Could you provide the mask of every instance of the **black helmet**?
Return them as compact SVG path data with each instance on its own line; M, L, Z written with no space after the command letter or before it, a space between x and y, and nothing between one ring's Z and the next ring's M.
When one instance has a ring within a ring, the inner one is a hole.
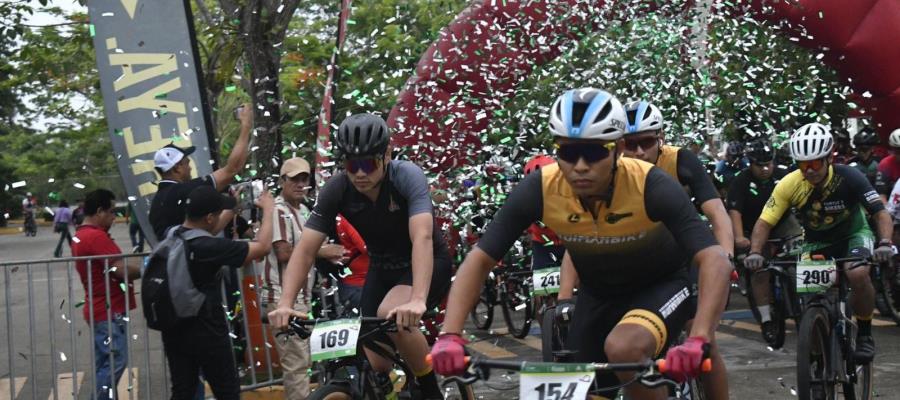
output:
M877 146L880 142L879 136L877 134L873 129L869 128L864 128L853 137L853 142L854 146Z
M743 145L737 141L727 142L726 154L729 156L733 156L740 157L743 152Z
M367 156L383 154L386 150L390 141L390 131L385 121L379 116L367 113L361 113L352 115L343 120L339 128L335 138L335 142L338 147L343 158L352 157Z
M759 162L768 162L773 160L774 156L774 150L767 140L763 139L758 139L747 144L745 152L746 157L752 162L756 163Z

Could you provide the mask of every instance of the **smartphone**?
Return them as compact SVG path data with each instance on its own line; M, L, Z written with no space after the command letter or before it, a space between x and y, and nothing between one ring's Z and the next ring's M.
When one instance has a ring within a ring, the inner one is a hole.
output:
M244 106L242 105L237 107L236 107L233 112L235 120L240 120L240 115L242 110Z

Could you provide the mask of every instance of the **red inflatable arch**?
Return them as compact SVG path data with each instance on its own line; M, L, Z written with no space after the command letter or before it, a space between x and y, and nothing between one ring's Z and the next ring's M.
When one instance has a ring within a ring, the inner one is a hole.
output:
M580 35L596 29L585 16L598 11L604 0L587 3L582 0L538 0L526 2L494 0L485 0L471 5L443 30L440 37L421 58L415 74L406 84L389 116L388 123L399 130L394 139L396 147L413 147L412 158L432 163L424 167L437 171L465 163L481 143L478 135L487 128L494 110L514 95L515 87L530 74L533 68L558 56L560 46ZM859 95L867 92L862 105L877 124L882 135L900 127L900 36L900 0L823 1L819 0L753 0L751 5L755 18L774 22L787 21L791 27L784 34L799 38L799 45L824 51L824 61L851 80L851 86ZM569 15L565 21L552 21L547 15Z

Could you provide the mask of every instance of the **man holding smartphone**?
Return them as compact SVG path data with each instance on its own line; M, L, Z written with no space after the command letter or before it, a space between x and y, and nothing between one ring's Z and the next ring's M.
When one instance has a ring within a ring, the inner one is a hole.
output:
M249 103L236 110L241 124L240 134L225 165L205 177L191 178L190 156L195 150L194 146L183 148L170 144L157 151L154 158L154 166L161 179L158 183L158 188L151 204L149 219L158 241L163 239L167 228L183 223L185 215L185 202L189 193L197 187L208 185L221 192L243 168L247 160L250 134L253 122L253 110ZM232 218L231 210L226 210L219 220L220 226L214 227L213 234L219 233Z

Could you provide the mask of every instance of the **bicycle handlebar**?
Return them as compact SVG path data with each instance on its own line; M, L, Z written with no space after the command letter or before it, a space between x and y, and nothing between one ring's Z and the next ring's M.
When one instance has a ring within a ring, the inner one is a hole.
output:
M662 373L667 373L667 368L665 359L660 359L653 362L649 361L632 363L590 363L590 368L596 372L625 371L643 371L648 370L655 366L657 370ZM469 356L465 356L464 361L466 365L478 366L486 368L519 371L524 367L526 361L518 361L498 360L479 358L473 358ZM710 372L712 369L712 361L709 357L702 361L701 368L701 372ZM425 360L428 365L432 365L432 354L427 354Z

